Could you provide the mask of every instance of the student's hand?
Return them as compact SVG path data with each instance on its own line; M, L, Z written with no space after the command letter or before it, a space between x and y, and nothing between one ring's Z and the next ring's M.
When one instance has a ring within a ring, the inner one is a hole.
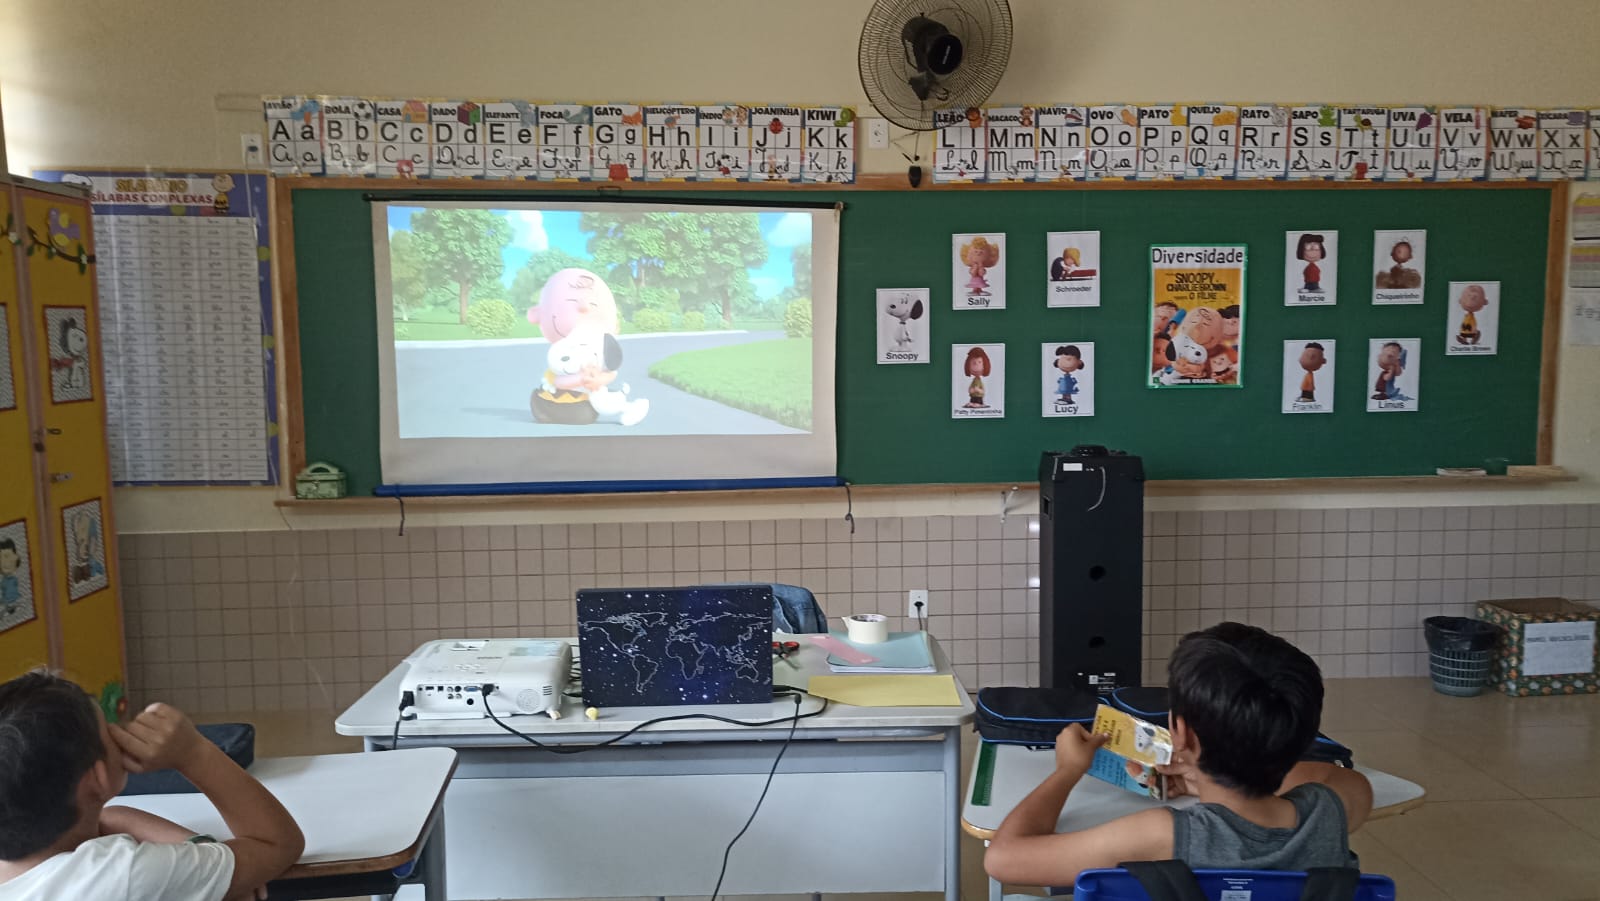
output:
M188 717L174 707L161 703L150 705L125 727L113 724L108 727L113 739L123 754L127 769L132 772L141 773L164 769L182 769L204 751L207 744Z
M1085 730L1081 724L1074 723L1062 730L1058 735L1055 746L1056 765L1058 770L1080 778L1090 768L1095 752L1107 741L1107 736L1100 734L1092 734Z
M1172 763L1155 766L1155 770L1166 778L1167 798L1171 799L1194 793L1190 786L1189 776L1195 770L1192 762L1181 756L1175 756ZM1143 766L1130 760L1126 765L1126 769L1130 776L1137 778L1143 774Z

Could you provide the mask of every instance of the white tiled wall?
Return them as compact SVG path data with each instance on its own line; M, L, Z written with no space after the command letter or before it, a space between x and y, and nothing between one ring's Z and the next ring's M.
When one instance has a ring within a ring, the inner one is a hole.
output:
M451 527L407 530L299 531L125 536L122 541L131 685L136 703L161 697L195 711L341 708L425 639L462 635L571 635L574 631L573 594L579 588L750 580L791 582L812 588L830 616L864 612L905 613L907 589L930 589L930 629L944 643L967 686L1033 683L1038 673L1037 521L1015 514L1003 524L995 516L858 520L854 534L843 521L804 520L541 526ZM1146 515L1145 632L1146 682L1161 681L1169 651L1184 633L1226 619L1250 622L1282 634L1316 657L1328 677L1425 674L1421 619L1434 614L1466 614L1480 598L1555 595L1590 601L1600 598L1600 506L1248 511Z

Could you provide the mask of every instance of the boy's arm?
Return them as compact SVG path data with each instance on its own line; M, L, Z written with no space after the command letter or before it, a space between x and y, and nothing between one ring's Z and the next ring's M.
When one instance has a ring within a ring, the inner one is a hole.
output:
M1280 795L1297 786L1312 782L1324 783L1338 795L1344 806L1348 830L1353 833L1366 821L1372 808L1373 796L1371 784L1363 774L1355 770L1321 762L1301 761L1289 772L1279 790Z
M1055 827L1068 794L1088 769L1095 750L1104 742L1104 736L1092 736L1076 723L1064 730L1057 739L1057 768L1048 778L1016 806L999 827L985 854L985 868L990 876L1000 881L1036 885L1072 886L1081 870L1116 866L1124 861L1166 859L1172 855L1172 824L1170 811L1163 807L1144 811L1092 828L1070 833L1055 833Z
M113 805L102 808L99 824L101 836L125 834L141 842L170 843L182 843L197 835L194 831L153 814L131 807Z
M136 772L175 767L212 802L235 837L226 842L234 854L234 868L227 897L232 898L250 892L282 874L303 853L304 839L298 826L276 798L217 747L204 739L182 713L164 704L152 704L125 728L111 726L112 736L124 754L130 770Z

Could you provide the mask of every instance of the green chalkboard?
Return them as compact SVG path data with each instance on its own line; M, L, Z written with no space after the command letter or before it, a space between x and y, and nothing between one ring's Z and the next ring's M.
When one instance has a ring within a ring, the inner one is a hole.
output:
M842 202L837 380L839 474L857 484L1034 481L1040 451L1093 442L1141 455L1151 479L1417 475L1502 457L1514 464L1535 463L1550 194L1549 188L1462 188L1123 190L652 192L649 197L754 204L789 201ZM363 189L295 189L292 200L306 455L345 467L352 495L367 494L379 483L377 354L370 208ZM1249 254L1242 389L1149 390L1149 246L1183 244L1246 244ZM1046 309L1046 232L1100 230L1104 299L1097 309ZM1006 417L1000 420L953 420L950 412L951 344L1005 342L1008 350ZM1077 419L1042 419L1037 362L1042 342L1096 342L1096 416ZM952 311L951 234L965 232L1006 232L1007 310ZM1289 229L1338 230L1339 296L1335 307L1287 308L1282 305L1284 234ZM876 365L876 288L930 287L932 365ZM1339 341L1334 414L1281 414L1282 341L1329 336ZM1377 307L1370 303L1374 229L1427 229L1425 304ZM1499 353L1493 356L1445 357L1448 282L1469 279L1501 282ZM1367 414L1367 341L1374 337L1421 338L1419 412Z

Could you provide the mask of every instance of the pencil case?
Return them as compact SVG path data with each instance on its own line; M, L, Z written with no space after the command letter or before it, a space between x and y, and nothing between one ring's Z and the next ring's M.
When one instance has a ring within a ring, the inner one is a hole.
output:
M987 742L1018 744L1040 747L1053 745L1060 730L1073 723L1079 723L1087 730L1093 725L1100 695L1086 689L1066 688L988 687L980 689L977 695L975 725L981 739Z

